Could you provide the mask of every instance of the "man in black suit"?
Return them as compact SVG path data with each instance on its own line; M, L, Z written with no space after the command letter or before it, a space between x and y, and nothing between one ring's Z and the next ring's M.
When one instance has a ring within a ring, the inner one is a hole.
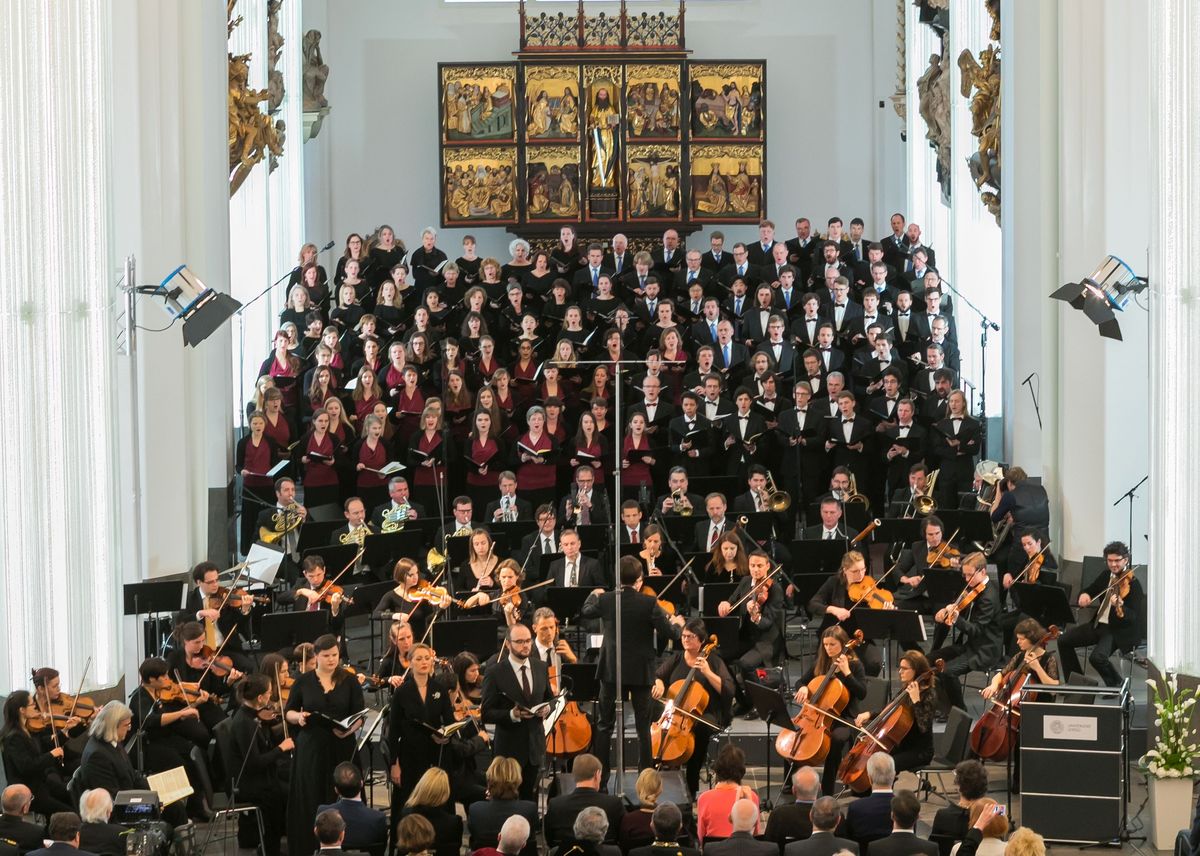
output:
M663 247L652 250L653 267L662 277L671 278L675 272L682 269L684 262L684 253L679 244L679 235L677 229L669 228L664 231L663 238Z
M1058 648L1064 671L1064 678L1082 671L1076 647L1092 645L1089 661L1107 686L1119 686L1122 678L1109 660L1114 650L1130 651L1146 637L1146 597L1141 581L1134 577L1131 582L1129 595L1123 599L1123 615L1117 615L1114 601L1115 583L1129 567L1129 549L1123 542L1115 541L1106 545L1103 551L1108 573L1103 573L1083 589L1077 602L1082 609L1095 604L1097 611L1091 619L1073 626L1060 636Z
M390 526L396 526L400 519L414 520L425 515L424 507L411 498L408 482L404 477L398 476L389 480L388 485L389 501L373 509L370 519L375 532L396 531L391 528L385 529L385 513L391 522Z
M756 353L763 352L771 356L774 361L774 368L777 373L788 375L792 373L792 366L795 355L794 346L785 338L786 322L782 315L776 314L769 318L767 328L767 338L756 348Z
M890 219L891 233L878 241L883 248L885 260L894 267L899 267L902 263L907 254L907 246L905 242L905 233L906 221L904 215L897 212L892 215Z
M701 265L715 274L723 268L733 263L732 255L724 249L724 233L716 229L710 235L710 251L703 254Z
M874 841L885 837L891 833L893 826L891 816L892 787L896 777L895 764L891 756L884 752L876 752L868 758L867 772L871 785L871 793L849 804L846 820L846 834L862 848Z
M800 284L797 278L798 269L789 263L786 245L780 242L775 244L771 254L758 268L760 280L776 288L781 287L784 271L789 268L792 270L794 284L799 290Z
M749 354L746 346L734 338L735 334L733 323L727 320L723 320L717 324L718 338L717 342L714 346L714 367L725 376L730 383L735 383L748 368Z
M727 507L726 499L722 494L714 492L707 495L704 501L706 516L695 524L693 543L694 551L711 551L716 542L725 531L732 526L732 522L726 517Z
M675 408L661 397L662 383L658 377L647 374L641 382L642 401L629 408L628 415L640 412L645 416L647 424L646 430L651 445L656 447L664 444L670 420L676 415Z
M553 506L549 504L543 504L536 509L535 518L538 529L526 536L521 542L520 551L515 557L522 565L529 556L552 555L560 552L559 545L559 536L557 530L557 520ZM531 562L530 567L536 568L538 563L535 557Z
M689 333L692 342L698 345L714 345L717 341L717 325L721 322L720 301L716 296L709 296L704 299L702 306L702 317L692 324Z
M581 301L591 297L596 293L596 284L600 275L612 275L612 269L604 267L604 249L599 243L593 243L588 246L587 255L588 265L575 273L572 279L572 287L575 298Z
M914 222L907 225L904 242L906 251L909 256L914 256L919 252L923 252L928 260L928 266L936 268L936 255L933 249L922 243L922 235L920 226Z
M712 424L699 413L701 397L688 389L680 397L681 414L672 419L668 427L669 442L673 460L677 466L685 467L685 473L704 477L709 474L716 439Z
M837 801L831 796L822 796L814 802L811 811L812 833L806 840L788 843L784 849L784 856L830 856L844 849L858 856L859 846L855 841L836 836L835 832L842 817Z
M362 500L355 495L346 499L343 503L343 513L346 523L332 531L329 539L331 544L349 544L376 532L368 522L365 506ZM353 576L369 572L370 568L360 556L348 575ZM384 573L390 573L390 566Z
M611 249L603 258L602 267L611 271L615 282L621 276L634 269L633 255L628 248L628 239L623 233L617 233L611 240Z
M109 822L113 808L112 797L103 789L97 788L83 792L80 803L82 825L80 831L79 847L83 850L103 856L125 856L127 839L130 831L127 827Z
M749 261L746 245L738 241L733 247L733 263L722 268L717 275L718 281L730 288L735 279L742 279L746 284L748 289L754 289L760 283L761 279L758 266L754 265Z
M509 470L499 473L498 481L499 497L488 504L485 510L483 518L487 523L495 523L517 521L527 521L533 519L533 509L529 502L517 496L517 480L515 474Z
M759 223L759 240L747 246L748 258L752 264L761 265L767 264L772 258L772 251L777 242L774 237L775 227L772 221L764 219Z
M932 265L929 261L927 252L923 249L918 249L906 260L904 271L901 276L902 280L908 285L906 290L913 291L922 289L926 274L932 269Z
M805 217L799 217L795 223L796 237L785 242L788 252L788 261L800 270L800 283L807 283L810 275L814 245L817 240L812 236L811 221Z
M481 708L483 722L494 725L493 755L514 758L522 767L522 783L520 793L522 799L535 800L540 767L545 754L545 733L541 722L549 713L549 706L534 714L532 709L552 698L545 664L531 657L533 638L529 626L518 622L508 626L506 635L508 654L500 657L494 665L485 672L482 691Z
M777 315L774 305L774 291L769 285L761 284L755 288L753 299L743 315L739 337L750 348L754 348L768 339L768 326L771 319Z
M763 417L751 410L753 395L747 387L740 387L735 394L735 410L723 420L721 426L725 436L721 446L725 451L725 474L746 478L751 465L767 460L767 451L769 443L766 423Z
M689 474L687 469L681 466L676 466L671 469L668 476L668 493L656 498L654 508L656 512L666 516L680 516L680 502L685 499L688 509L687 516L700 513L704 501L701 495L689 491ZM678 494L679 500L674 499Z
M47 830L47 838L51 842L50 846L30 851L30 856L97 856L79 849L80 830L82 823L80 817L73 812L55 812L50 818Z
M595 469L587 464L582 464L575 470L575 480L560 503L559 517L565 525L573 526L590 525L612 525L613 519L607 496L604 490L595 486Z
M662 801L657 803L651 817L651 829L655 840L652 844L631 849L628 856L700 856L700 851L692 847L682 846L677 843L682 827L682 814L678 806L671 802Z
M706 856L779 856L779 847L774 841L758 841L753 834L759 818L758 806L748 798L736 799L730 810L731 834L726 840L708 843L704 849Z
M233 658L238 669L245 672L252 671L253 663L245 656L242 635L253 602L246 597L245 602L235 607L218 593L221 568L215 562L199 562L192 570L191 576L195 586L189 593L184 609L176 617L177 625L189 621L199 621L205 629L206 641L214 650L224 643L222 650Z
M936 812L931 825L930 840L938 844L940 856L948 856L954 844L964 839L969 826L969 816L972 805L980 799L986 797L988 788L988 775L980 760L969 759L960 762L955 766L954 774L959 793L957 804L941 808Z
M820 795L820 772L810 766L801 766L792 776L791 780L794 803L777 806L770 814L763 838L782 844L787 839L800 840L807 839L813 832L811 813L814 803Z
M625 556L620 561L620 591L606 592L599 588L593 590L581 609L581 617L602 620L603 642L598 665L598 676L601 683L594 745L604 768L603 783L608 783L610 744L615 725L617 636L616 629L617 604L620 597L622 643L621 650L623 687L631 693L639 746L639 770L652 766L649 726L650 691L654 681L655 653L655 630L659 640L678 639L684 618L680 616L668 617L655 599L639 595L642 585L643 567L637 556ZM494 752L503 755L498 745Z
M856 415L856 399L853 393L844 390L838 394L837 399L840 416L829 423L825 447L827 452L831 452L830 459L833 466L845 466L855 475L858 481L863 482L869 475L868 459L866 447L873 434L873 427L869 419Z
M965 589L978 589L975 599L964 609L958 611L953 603L945 605L936 612L934 618L937 625L933 638L930 662L945 660L945 666L937 681L952 707L966 708L960 679L971 671L985 671L1001 664L1004 651L1004 642L999 618L1001 610L997 584L990 579L987 570L987 558L979 551L962 558L960 569Z
M436 533L434 544L441 548L444 542L444 538L467 535L476 528L480 528L481 524L473 520L473 501L466 494L453 498L452 505L452 518L442 527Z
M338 811L329 809L318 814L315 819L313 829L318 845L317 853L323 856L340 856L345 852L342 847L346 828L345 822Z
M973 489L975 457L981 449L981 424L968 414L966 395L960 390L952 390L946 398L946 415L934 424L931 448L935 466L940 472L937 488L939 508L957 508L959 494Z
M778 313L790 319L802 313L805 296L808 292L803 292L796 284L796 267L786 263L781 267L778 279L779 286L774 295L774 307ZM777 247L783 247L780 243Z
M543 825L547 847L552 848L562 841L573 838L573 827L579 812L588 807L597 807L603 810L609 822L606 840L616 843L625 809L622 799L614 794L601 793L602 777L602 765L595 755L584 753L575 757L572 768L575 784L574 791L551 798L548 803Z
M712 271L702 266L702 258L700 252L695 249L686 250L685 259L685 267L674 274L673 279L673 293L682 299L688 292L692 284L698 282L707 294L713 288L712 284L716 277Z
M825 284L839 277L845 278L849 283L849 278L853 275L848 265L841 261L840 256L839 244L832 241L825 241L820 246L819 255L815 254L808 281L809 286L814 289L821 288L827 288ZM832 294L828 294L828 298L832 303Z
M42 826L33 823L25 822L32 804L32 791L24 784L14 784L5 788L0 798L0 807L3 811L0 821L0 838L14 842L22 854L41 847L44 839Z
M920 812L920 802L911 791L902 790L895 793L890 803L893 826L891 834L870 844L870 855L875 856L939 856L939 848L937 843L918 837L914 831Z
M307 508L296 502L296 483L289 477L280 477L274 484L276 502L274 506L261 509L258 513L255 530L285 531L277 542L284 552L284 559L281 568L281 575L290 582L298 576L300 559L299 546L300 530L308 514ZM294 525L297 516L300 521L299 525Z
M620 514L621 520L619 527L619 544L640 543L645 527L643 523L643 513L637 500L629 499L623 501Z
M350 850L366 850L371 847L385 843L388 835L388 822L385 814L368 806L362 801L363 779L360 770L352 763L343 762L338 764L333 773L333 785L339 800L331 804L318 806L318 814L331 809L339 813L345 824L345 831L342 846Z
M630 296L631 301L643 296L647 284L652 274L653 260L650 253L643 251L634 254L633 263L620 277L620 285ZM657 274L653 274L657 280Z
M794 503L798 511L805 508L823 492L826 479L827 459L823 444L826 419L816 408L811 406L812 392L809 382L801 379L793 388L794 406L779 413L777 432L777 445L782 451L782 464L781 477L787 488L799 501Z
M563 557L552 562L549 569L551 577L554 581L551 585L555 587L587 587L592 588L605 586L606 582L599 561L593 558L581 555L581 542L578 533L573 529L563 529L560 540Z
M885 467L887 495L895 499L895 493L904 489L910 474L918 465L924 469L926 438L925 429L915 422L915 404L911 398L903 398L896 404L896 424L885 429L880 435L878 447L882 455L881 465ZM908 502L910 496L905 496L904 503Z
M820 521L804 528L803 533L803 540L824 540L847 541L852 540L859 534L857 530L844 523L842 519L843 515L842 503L831 495L827 495L819 501Z

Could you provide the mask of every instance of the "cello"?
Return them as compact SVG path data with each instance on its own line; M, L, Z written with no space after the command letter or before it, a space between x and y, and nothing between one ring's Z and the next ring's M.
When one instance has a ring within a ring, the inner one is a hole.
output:
M883 709L861 729L862 733L855 744L847 753L838 769L838 779L860 795L869 791L871 786L867 771L867 760L877 751L892 752L914 726L915 718L907 684ZM910 683L923 690L931 687L936 674L944 669L945 661L939 659L929 670Z
M710 701L707 690L695 679L699 666L693 665L686 677L673 682L667 690L672 699L666 703L660 719L651 725L651 742L652 754L656 767L666 765L677 767L687 763L694 752L695 746L694 724L696 720L701 718ZM699 652L699 658L707 658L718 647L719 639L713 633Z
M831 717L826 714L841 715L849 702L849 691L837 677L836 658L823 677L816 676L807 684L808 698L801 710L793 720L796 730L784 729L776 736L775 747L780 756L790 761L803 765L815 765L824 761L830 750L829 721ZM863 632L859 629L843 648L842 654L846 654L865 642Z
M1002 676L999 689L988 701L989 706L970 732L970 749L983 760L1002 761L1009 756L1020 728L1020 707L1023 689L1030 677L1030 667L1023 657L1018 666ZM1058 638L1061 630L1053 624L1030 650L1043 649L1051 641Z
M572 757L586 751L591 744L593 735L591 723L576 701L568 697L561 712L546 735L546 754L551 757ZM556 696L560 695L561 687L560 661L557 655L552 655L552 661L548 670L548 679L551 692Z

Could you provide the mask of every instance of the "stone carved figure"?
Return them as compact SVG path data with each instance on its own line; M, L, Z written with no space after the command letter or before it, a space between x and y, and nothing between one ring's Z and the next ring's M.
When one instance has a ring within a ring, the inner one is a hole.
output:
M329 106L323 90L329 74L329 67L324 64L320 49L321 33L313 28L305 34L303 42L304 65L303 70L303 85L304 89L303 108L304 112L315 112Z
M971 133L978 139L978 149L967 158L969 169L977 188L981 189L981 200L1000 224L1001 116L1001 61L999 45L992 45L980 52L978 60L969 50L962 51L957 59L960 72L960 93L963 98L969 98L972 121ZM999 10L996 4L989 2L988 9L993 18L992 39L999 38Z
M268 4L268 62L269 66L268 77L268 112L274 113L280 109L285 93L284 78L279 66L283 46L285 41L279 30L279 12L283 0L271 0Z
M949 205L951 176L950 163L951 125L950 108L950 80L943 63L948 44L948 33L942 33L942 54L931 54L928 67L918 80L919 112L927 126L926 138L937 155L937 175L944 201Z

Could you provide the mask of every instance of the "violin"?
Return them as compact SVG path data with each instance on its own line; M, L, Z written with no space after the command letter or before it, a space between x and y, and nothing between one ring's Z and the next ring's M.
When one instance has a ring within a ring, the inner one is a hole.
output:
M867 774L867 760L877 751L891 752L903 740L915 723L915 716L907 685L888 704L883 710L863 727L857 741L843 759L838 770L838 778L855 792L861 794L870 790L870 780ZM944 670L945 660L939 659L929 671L912 681L921 691L930 688L937 674Z
M1116 596L1117 601L1113 606L1113 611L1117 617L1122 619L1125 617L1124 606L1125 599L1129 597L1134 576L1134 571L1132 567L1125 570L1111 582L1108 588Z
M967 585L952 604L947 609L944 623L948 626L953 626L962 612L970 606L987 587L987 576L983 573L983 578L979 583Z
M476 724L481 724L481 705L477 703L473 703L461 689L456 689L451 696L451 701L453 706L455 721L461 721L469 717L475 720Z
M674 615L676 612L675 604L670 601L659 597L655 590L651 587L643 584L639 593L655 599L658 605L670 616Z
M1020 708L1023 688L1029 681L1031 669L1023 657L1018 665L1002 675L998 690L988 701L988 708L970 731L970 748L983 760L1003 761L1009 756L1020 729ZM1047 632L1030 650L1044 649L1050 641L1058 638L1060 631L1058 627L1052 625Z
M40 733L53 725L55 732L68 728L67 724L71 717L64 713L44 712L39 705L39 714L33 717L29 717L26 722L26 729L32 733Z
M95 715L99 708L90 697L82 696L72 696L65 693L60 693L57 699L48 701L48 714L53 721L55 729L63 729L71 718L79 719L79 724L88 724ZM48 727L50 723L45 716L35 718L30 718L27 723L27 727L30 732L39 733Z
M701 718L710 701L709 694L702 684L696 680L698 664L692 666L686 677L673 682L667 691L671 698L664 706L664 711L659 720L651 725L651 748L656 765L682 766L691 758L695 749L694 725L696 720ZM698 658L708 658L717 647L720 641L714 633L700 650Z
M961 551L951 545L958 533L957 529L948 540L943 542L936 548L929 550L927 556L927 567L934 568L948 569L954 567L954 561L961 558Z
M816 676L807 684L808 700L793 720L796 730L782 729L775 741L776 751L784 758L802 765L814 765L822 763L828 754L831 746L829 731L831 715L836 717L844 711L850 699L849 691L837 675L836 657L823 676ZM843 649L843 654L847 654L864 643L864 634L859 630Z
M451 597L448 589L443 586L436 586L426 580L421 580L411 589L405 592L405 599L412 603L427 603L438 606L446 600L463 609L463 602Z
M168 686L158 691L157 700L163 703L168 703L182 701L189 707L199 702L203 689L195 682L185 682L171 681Z
M252 595L245 589L238 589L230 590L224 587L218 587L215 593L208 597L208 607L214 609L218 609L227 606L248 611L254 604L267 604L271 601L268 596Z
M771 587L774 583L774 581L771 577L767 577L755 596L757 603L760 607L766 604L767 600L769 599Z
M1037 583L1040 573L1045 561L1044 554L1040 551L1027 565L1023 572L1026 576L1028 583Z
M849 597L854 601L855 605L865 603L869 609L883 609L894 608L894 596L892 592L879 587L877 582L869 575L865 575L862 580L856 583L849 584L847 588Z
M234 667L231 657L220 653L219 649L215 650L208 645L204 645L197 656L202 660L204 669L219 677L227 678Z

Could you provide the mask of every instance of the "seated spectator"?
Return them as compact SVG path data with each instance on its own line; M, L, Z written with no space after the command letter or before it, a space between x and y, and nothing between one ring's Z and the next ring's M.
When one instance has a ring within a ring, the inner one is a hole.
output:
M610 831L609 817L601 806L587 806L579 812L573 824L570 836L562 840L554 852L555 856L620 856L621 852L616 845L604 843Z
M318 814L330 809L337 810L345 824L344 850L381 850L380 845L386 846L387 834L387 820L384 813L368 806L362 800L363 779L359 767L349 762L341 762L334 770L333 778L335 791L339 798L334 804L318 806Z
M4 813L0 818L0 839L6 839L16 844L22 855L43 846L43 827L27 821L33 799L31 790L26 786L17 784L6 787L0 795L0 809Z
M672 802L663 802L656 807L651 817L651 823L655 840L653 844L631 850L627 856L699 856L699 851L691 847L681 846L676 843L679 839L682 828L682 815L678 807Z
M396 856L434 856L436 836L433 825L424 817L419 814L410 814L402 818L398 827L395 849Z
M346 828L344 820L337 810L328 809L318 813L314 823L313 831L319 847L318 853L329 854L342 854L342 846Z
M468 845L472 850L490 847L496 842L506 820L513 815L520 815L534 828L538 822L538 812L536 804L530 801L517 799L522 782L521 765L513 758L497 756L491 762L486 772L487 798L471 804L468 808L467 828L468 832ZM530 836L523 856L536 856L537 850L535 836Z
M892 832L883 838L871 841L869 851L870 856L938 856L939 851L937 843L916 836L915 826L920 814L920 802L912 791L902 790L895 792L891 800Z
M1045 842L1042 836L1033 831L1028 827L1023 827L1016 830L1009 840L1005 848L1005 856L1046 856L1046 849ZM995 811L1000 807L996 806L991 810ZM963 843L965 849L966 839Z
M860 852L858 845L855 841L835 836L835 831L842 819L841 811L834 797L824 796L817 799L813 804L810 815L813 830L809 838L787 844L784 850L784 856L831 856L844 852L856 855Z
M1007 849L1004 840L1009 828L1007 817L1000 812L1004 808L989 798L982 798L975 801L970 810L969 822L972 830L965 835L963 841L954 845L951 851L951 856L962 854L978 856L1005 856ZM968 840L974 844L974 850L969 849ZM1044 853L1044 842L1041 847ZM1022 846L1023 842L1015 846Z
M449 778L445 770L439 767L431 767L421 776L405 804L401 816L419 815L427 819L434 829L438 856L458 856L462 849L463 821L456 813L452 802Z
M752 789L741 784L745 773L745 757L741 749L731 743L726 743L721 748L713 765L713 774L716 780L712 788L700 795L697 801L697 832L702 850L706 839L713 838L728 838L732 832L730 813L734 803L739 799L746 798L758 805L758 796Z
M113 800L106 790L97 788L83 792L80 802L80 813L82 824L80 831L80 849L101 856L125 856L127 838L129 831L126 827L109 823L113 808Z
M50 842L50 846L30 851L31 856L87 856L86 852L79 849L80 831L82 823L80 817L73 812L55 812L50 818L47 830L47 838Z
M528 820L520 815L511 815L503 824L499 834L497 847L484 847L472 851L471 856L519 856L526 847L529 842L531 834L531 827Z
M871 794L852 802L847 809L846 822L846 835L861 846L889 835L893 828L891 813L892 786L896 778L894 762L889 753L877 752L870 756L867 762L867 772L871 785Z
M775 842L756 840L753 832L758 828L759 812L757 804L748 798L740 798L734 802L730 812L731 835L725 840L714 842L705 847L705 856L778 856L779 848Z
M959 791L958 804L947 806L938 810L933 818L930 839L938 843L941 856L949 856L953 845L964 838L970 824L969 816L972 805L987 794L988 776L982 763L974 759L969 759L958 763L955 768L955 782Z
M638 809L628 812L622 817L618 837L618 843L623 853L629 853L632 849L651 844L655 839L652 827L652 815L662 794L662 781L658 771L652 768L648 768L640 772L635 786L639 804Z
M571 793L554 797L549 801L544 822L544 830L547 847L552 848L571 836L581 810L588 807L600 807L607 816L606 833L609 841L615 843L625 811L623 802L619 796L599 793L602 777L602 768L600 762L594 755L583 753L575 757L572 767L576 787Z
M792 778L792 792L795 800L793 804L780 806L771 811L766 826L765 835L767 839L781 843L788 839L801 840L808 838L812 831L812 825L810 816L813 803L820 795L820 774L812 766L804 766L796 770Z

